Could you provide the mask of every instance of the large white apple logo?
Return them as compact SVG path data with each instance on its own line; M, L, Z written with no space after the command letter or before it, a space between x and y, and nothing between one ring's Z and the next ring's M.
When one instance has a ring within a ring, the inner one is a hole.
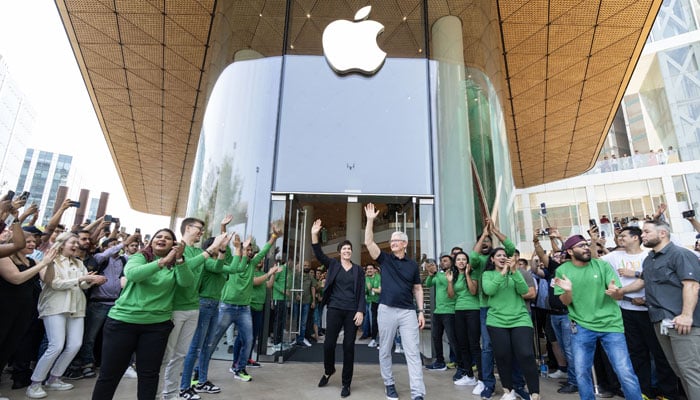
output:
M384 26L377 21L367 20L372 6L366 6L357 11L353 22L346 20L338 20L331 23L324 29L322 40L324 53L329 64L333 70L340 74L345 74L353 71L371 75L377 72L382 66L387 55L379 48L376 41L377 36L383 32Z

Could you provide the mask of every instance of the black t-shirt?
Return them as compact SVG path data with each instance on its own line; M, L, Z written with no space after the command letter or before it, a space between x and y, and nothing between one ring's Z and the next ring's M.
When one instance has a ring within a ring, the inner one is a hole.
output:
M401 259L392 254L381 252L377 260L381 267L381 290L379 303L392 307L407 309L414 309L413 294L413 286L421 283L418 264L414 261L405 257Z
M558 296L554 294L554 288L551 283L551 279L554 279L556 269L562 264L555 262L550 256L547 271L547 279L550 280L549 288L549 294L548 298L551 309L556 313L568 313L568 309L567 306L563 304Z
M34 295L37 288L40 288L39 283L39 277L37 273L36 275L24 282L18 285L13 284L1 278L0 279L0 296L7 298L10 298L14 301L19 300L23 301L28 300L33 300L36 296ZM20 272L24 271L36 265L36 261L28 257L29 266L19 263L13 262Z
M354 311L357 309L356 298L354 288L354 277L352 268L347 271L341 267L338 272L334 284L334 288L329 300L329 307L342 310L349 310Z

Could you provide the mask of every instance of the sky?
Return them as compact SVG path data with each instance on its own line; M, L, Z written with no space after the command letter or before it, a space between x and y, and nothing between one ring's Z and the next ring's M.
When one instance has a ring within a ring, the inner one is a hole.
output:
M119 218L130 233L134 227L139 227L144 234L169 225L169 218L136 212L130 208L87 91L55 4L53 0L0 0L0 53L8 67L12 78L29 100L35 110L36 118L32 139L27 143L30 148L73 155L73 165L82 179L82 187L90 190L91 197L99 197L100 192L110 192L107 213ZM80 188L71 188L69 195L76 197Z

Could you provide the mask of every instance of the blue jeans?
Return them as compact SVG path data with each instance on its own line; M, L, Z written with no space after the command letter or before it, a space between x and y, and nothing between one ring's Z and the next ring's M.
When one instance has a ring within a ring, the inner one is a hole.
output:
M245 369L252 346L252 320L250 306L234 305L220 302L218 319L213 340L206 345L206 352L201 355L205 361L200 367L199 372L199 381L205 382L208 378L208 369L210 358L227 329L232 323L236 324L238 330L238 334L243 343L238 354L234 353L233 358L239 360L238 370Z
M362 329L362 336L366 337L370 337L371 335L371 322L370 324L371 316L371 311L370 304L368 301L366 304L366 310L363 322Z
M565 355L568 367L567 368L567 383L573 385L577 385L576 376L576 371L571 338L571 330L570 319L568 318L568 314L558 315L554 314L550 314L551 324L555 334L557 341Z
M301 311L301 319L299 323L299 334L296 339L296 343L302 343L305 337L306 331L307 320L310 308L310 303L308 304L302 304ZM293 305L294 308L293 313L295 320L299 314L298 309L299 311L299 304L295 302Z
M88 302L87 304L85 317L86 325L82 346L79 353L80 366L83 366L95 363L94 352L94 347L95 341L107 318L108 313L113 305L99 302Z
M599 339L616 373L626 400L642 400L641 389L631 363L625 338L624 333L595 332L578 325L576 333L572 333L572 343L579 394L581 400L595 400L592 378L592 366L597 342Z
M200 305L197 326L184 362L180 386L181 391L187 389L191 386L192 375L195 364L199 358L199 368L201 369L203 364L208 363L208 359L202 358L202 349L213 339L218 320L218 311L219 301L214 299L200 298L199 303Z
M253 333L250 352L247 357L247 359L252 359L252 351L255 346L258 337L260 336L262 329L264 317L264 311L255 311L251 310L252 326L252 331ZM238 364L238 360L235 356L241 354L240 350L244 343L239 334L235 340L233 346L233 352L234 356L232 365L233 370L237 369Z

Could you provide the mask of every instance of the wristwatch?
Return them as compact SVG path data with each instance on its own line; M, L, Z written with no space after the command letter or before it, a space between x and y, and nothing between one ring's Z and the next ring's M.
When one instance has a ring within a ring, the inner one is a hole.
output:
M641 273L639 271L635 271L634 276L635 278L639 278L641 277Z
M424 309L417 309L417 313L424 313Z

